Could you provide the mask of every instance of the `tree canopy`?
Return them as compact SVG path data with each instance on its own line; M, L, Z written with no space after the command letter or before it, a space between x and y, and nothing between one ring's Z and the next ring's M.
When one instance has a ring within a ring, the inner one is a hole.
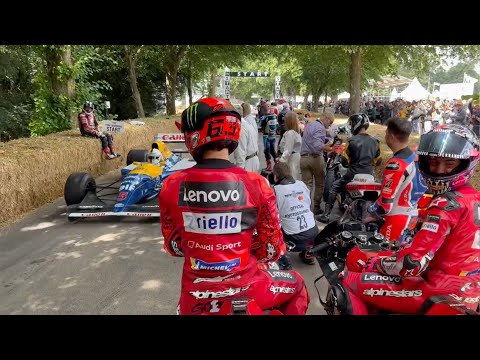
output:
M445 83L463 81L463 73L478 79L474 66L479 60L479 46L469 45L443 46L397 45L144 45L1 45L0 50L0 139L6 141L20 137L39 136L77 126L76 118L85 100L94 101L99 119L105 118L104 103L107 99L111 102L110 118L125 119L156 115L162 112L171 115L177 112L176 100L188 98L187 107L195 95L214 96L225 67L235 71L268 71L271 77L250 79L237 78L231 81L231 93L233 97L254 103L258 100L255 96L274 98L274 76L281 76L281 96L288 97L312 95L314 106L325 96L347 91L351 93L351 112L358 111L361 95L368 87L368 79L378 79L384 75L400 74L417 76L425 86L427 81ZM440 67L446 58L457 58L459 63L447 70ZM474 91L480 91L478 82Z

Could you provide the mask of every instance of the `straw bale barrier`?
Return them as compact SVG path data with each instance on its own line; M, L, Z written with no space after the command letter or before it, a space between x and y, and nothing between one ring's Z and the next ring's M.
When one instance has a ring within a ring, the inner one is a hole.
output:
M107 160L102 152L100 139L82 137L78 129L70 130L41 137L14 140L6 143L0 143L0 226L4 226L16 220L27 212L63 196L65 181L72 172L87 172L96 177L126 165L126 157L130 149L148 149L156 133L177 133L178 131L174 123L175 116L164 119L152 118L142 119L146 124L141 126L125 123L125 133L114 134L114 141L115 151L121 154L121 158Z

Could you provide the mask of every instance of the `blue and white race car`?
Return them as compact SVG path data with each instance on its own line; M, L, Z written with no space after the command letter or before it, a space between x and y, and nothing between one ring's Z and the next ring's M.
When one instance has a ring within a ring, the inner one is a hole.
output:
M72 173L67 179L64 190L64 198L67 205L67 218L72 221L78 218L109 216L160 217L158 195L162 187L163 181L174 172L192 167L196 164L193 160L184 157L180 154L188 151L176 149L170 152L165 143L183 141L183 134L159 134L155 138L150 150L131 150L127 157L127 166L121 169L121 178L109 184L97 185L93 177L86 172Z

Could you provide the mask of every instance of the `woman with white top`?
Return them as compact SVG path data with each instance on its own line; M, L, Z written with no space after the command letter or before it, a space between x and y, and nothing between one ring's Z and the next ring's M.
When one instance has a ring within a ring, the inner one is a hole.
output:
M281 162L286 162L289 166L292 177L296 180L301 180L300 161L300 152L301 148L302 140L299 130L297 114L294 112L290 112L285 115L285 123L287 130L284 135L279 145L279 148L282 154L279 160Z

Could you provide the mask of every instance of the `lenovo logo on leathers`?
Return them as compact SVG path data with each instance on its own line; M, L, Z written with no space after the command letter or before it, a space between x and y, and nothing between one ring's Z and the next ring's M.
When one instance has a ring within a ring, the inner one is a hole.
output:
M178 205L181 206L185 206L205 208L214 208L231 207L244 206L246 203L246 197L243 183L239 182L181 182Z

